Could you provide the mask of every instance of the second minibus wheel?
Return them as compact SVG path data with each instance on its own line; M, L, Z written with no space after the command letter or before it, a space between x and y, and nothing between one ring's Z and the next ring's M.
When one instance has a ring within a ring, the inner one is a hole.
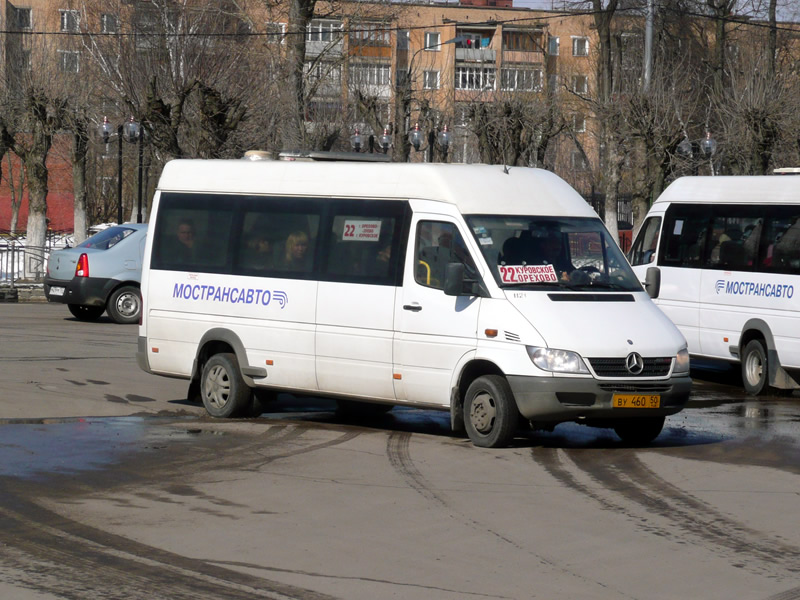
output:
M517 430L520 417L516 403L509 385L504 377L497 375L486 375L477 378L468 388L464 402L464 422L467 434L475 446L492 448L506 446L513 437Z
M763 342L757 339L753 339L745 345L742 355L741 363L743 384L747 393L751 395L758 395L767 391L767 376L768 372L767 355Z
M228 418L237 416L247 409L252 398L252 391L247 385L241 375L237 359L233 353L221 353L211 356L204 366L201 379L201 397L205 408L211 416L219 418Z

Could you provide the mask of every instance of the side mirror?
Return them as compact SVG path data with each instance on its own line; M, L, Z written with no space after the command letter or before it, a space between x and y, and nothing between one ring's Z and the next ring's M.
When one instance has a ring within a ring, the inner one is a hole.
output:
M458 296L463 295L464 291L465 265L462 263L450 263L446 265L444 285L444 293L449 296Z
M659 267L649 267L646 272L645 283L645 289L651 298L656 298L659 296L661 279Z

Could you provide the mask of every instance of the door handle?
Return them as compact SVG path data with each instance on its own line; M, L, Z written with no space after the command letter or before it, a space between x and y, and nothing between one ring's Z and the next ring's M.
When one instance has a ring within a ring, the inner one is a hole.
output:
M422 306L416 303L412 303L414 304L409 304L403 305L403 309L406 310L414 312L418 312L422 310Z

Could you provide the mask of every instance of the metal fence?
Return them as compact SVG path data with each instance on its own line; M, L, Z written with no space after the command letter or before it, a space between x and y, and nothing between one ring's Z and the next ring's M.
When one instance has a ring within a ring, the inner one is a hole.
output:
M0 232L0 285L8 285L12 287L18 282L42 282L45 276L48 257L53 249L63 248L66 244L63 235L55 232L48 232L44 246L32 246L26 243L24 236Z

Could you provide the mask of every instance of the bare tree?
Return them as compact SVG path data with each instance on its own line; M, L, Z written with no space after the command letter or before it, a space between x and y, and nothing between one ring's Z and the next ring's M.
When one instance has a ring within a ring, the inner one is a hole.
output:
M14 34L11 52L17 59L7 75L9 79L0 102L0 138L3 146L12 150L22 161L28 182L28 203L26 273L38 278L44 273L43 250L47 231L48 158L56 132L61 129L67 107L64 85L77 75L70 40L61 38L55 42L43 36L35 37L23 34ZM40 66L36 69L32 68L33 63Z
M104 82L107 92L104 99L106 108L115 108L118 118L131 113L143 123L149 147L162 159L189 156L212 158L228 155L230 138L246 117L248 104L263 91L261 76L264 70L253 68L254 49L251 23L244 9L231 0L197 1L150 0L134 3L109 0L104 3L84 2L81 9L86 30L85 49L93 59L98 78ZM119 23L110 33L97 32L96 26L109 15L126 15L119 22L131 23L130 29L125 31Z

